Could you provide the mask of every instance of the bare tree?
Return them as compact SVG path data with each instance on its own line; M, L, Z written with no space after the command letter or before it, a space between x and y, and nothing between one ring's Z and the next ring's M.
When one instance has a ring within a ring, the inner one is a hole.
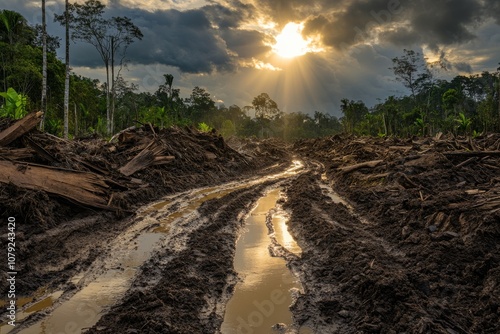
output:
M105 5L97 0L88 0L83 4L70 4L67 11L69 14L67 21L65 15L56 15L56 20L63 24L69 20L69 25L72 30L71 35L72 39L83 41L92 45L95 47L104 63L106 71L106 84L105 89L107 105L107 131L109 135L113 132L114 84L115 80L114 76L115 56L121 55L120 65L122 65L125 53L129 45L136 39L142 39L143 35L139 28L132 23L131 19L124 17L113 17L107 20L103 17Z

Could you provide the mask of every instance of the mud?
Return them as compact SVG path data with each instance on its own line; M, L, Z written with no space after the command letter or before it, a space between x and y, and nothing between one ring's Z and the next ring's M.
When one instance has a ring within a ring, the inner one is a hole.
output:
M326 173L322 176L317 173L301 177L288 187L286 207L290 212L291 231L305 252L297 264L304 277L302 283L306 291L293 309L299 323L306 322L319 333L500 333L500 286L499 282L500 238L499 168L500 162L497 153L483 155L477 152L498 152L500 137L494 135L473 141L456 138L401 139L335 138L299 143L295 147L322 164ZM344 173L343 167L377 159L382 161L375 167L367 167ZM352 208L331 200L333 190L343 195ZM477 156L467 162L470 156L453 155L452 152L474 151Z
M264 143L241 141L232 143L236 151L228 151L228 158L210 172L200 165L181 174L190 181L168 189L169 197L128 218L118 218L114 212L80 210L40 192L27 192L27 203L46 200L48 207L36 206L36 211L51 210L50 205L65 207L71 219L54 219L36 231L20 231L24 279L22 286L28 297L39 288L39 292L20 309L26 312L55 292L64 291L40 311L29 312L15 333L55 314L59 306L85 289L96 276L88 274L105 258L114 258L110 243L120 241L120 237L127 229L136 229L137 234L158 233L164 235L146 262L137 266L129 284L121 296L102 308L87 333L220 333L227 305L237 284L246 278L237 272L234 262L237 240L244 230L247 217L259 199L270 189L284 189L276 209L285 220L274 220L270 214L265 223L270 231L286 228L297 245L283 232L269 242L269 256L281 257L300 282L303 291L295 291L291 305L292 325L275 327L277 333L500 333L500 197L500 136L492 135L475 139L447 137L396 139L334 137L297 142L292 149L272 140ZM134 189L138 199L134 211L145 201L165 195L165 190L143 197L139 196L162 188L152 186ZM239 177L241 188L233 184L181 193L185 189L235 180ZM300 162L287 173L275 174L290 164L290 149L306 167L300 172ZM169 175L167 169L156 167L143 173L159 180ZM139 215L157 218L159 223L142 227ZM20 196L20 190L4 187L2 191Z

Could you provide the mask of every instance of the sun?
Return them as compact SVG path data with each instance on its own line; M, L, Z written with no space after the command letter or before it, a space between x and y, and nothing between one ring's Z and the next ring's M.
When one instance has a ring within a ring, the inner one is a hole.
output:
M284 58L292 58L301 56L309 52L317 52L320 50L314 47L312 39L305 40L302 35L303 25L298 23L291 22L286 25L278 36L276 36L276 42L273 46L273 51L278 55Z

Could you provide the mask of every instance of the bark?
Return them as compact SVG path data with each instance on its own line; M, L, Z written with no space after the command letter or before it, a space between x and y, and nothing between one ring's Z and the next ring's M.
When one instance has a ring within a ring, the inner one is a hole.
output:
M65 18L65 50L66 72L65 81L64 104L64 138L68 140L69 130L69 95L70 73L70 68L69 61L70 53L69 44L70 46L69 39L69 2L70 1L66 0Z
M107 205L109 199L107 193L109 187L106 183L104 178L98 175L91 173L75 171L24 163L13 163L9 161L0 161L0 167L3 171L0 175L0 183L9 184L11 183L19 187L34 190L42 190L52 194L58 195L68 199L74 202L93 207L105 209L113 209Z
M46 111L46 107L47 85L47 42L46 19L46 0L42 0L42 89L41 106L41 110L45 116ZM43 131L44 125L44 116L42 116L41 128Z
M12 125L6 129L0 132L0 146L6 146L18 138L22 136L30 131L35 127L36 127L41 120L43 116L43 112L38 112L32 113L17 121Z
M176 158L173 156L163 156L162 154L165 150L161 142L153 139L147 147L145 148L124 166L119 169L120 172L126 176L129 176L140 170L141 170L153 165L168 164Z

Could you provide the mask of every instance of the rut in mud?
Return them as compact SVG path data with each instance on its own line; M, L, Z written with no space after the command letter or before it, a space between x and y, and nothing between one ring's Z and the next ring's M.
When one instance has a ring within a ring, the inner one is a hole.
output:
M500 215L498 164L500 139L493 136L474 142L466 142L431 139L401 141L397 139L346 139L335 137L295 144L295 150L304 160L304 169L298 161L283 173L273 173L280 165L273 166L259 176L171 195L138 211L136 217L128 220L107 239L107 243L96 246L95 260L78 270L69 268L59 282L23 307L26 317L12 333L29 333L29 328L43 328L50 334L51 319L96 282L107 284L115 295L89 308L72 306L68 309L84 311L85 321L77 328L65 321L56 320L57 331L78 332L83 329L90 333L282 333L295 334L318 333L500 333L499 305ZM245 298L247 305L231 315L231 298L238 300L238 290L266 265L247 266L249 273L238 266L238 242L244 240L257 223L263 247L250 261L264 255L269 262L276 260L298 285L283 285L280 291L289 298L282 303L280 296ZM74 227L66 226L68 238L87 251L89 232L84 232L85 238L78 238L79 231L105 225L82 220ZM258 216L260 201L274 195L270 205ZM277 304L285 304L286 317L279 321ZM451 151L453 146L474 148L475 152ZM111 277L122 283L115 286L105 280ZM291 233L271 233L280 229Z
M260 197L271 188L275 188L286 179L295 175L303 166L297 162L284 172L206 188L202 188L171 196L143 208L127 229L105 248L102 255L85 271L80 273L71 279L71 284L65 292L56 296L52 294L48 297L56 300L54 305L47 305L34 312L11 333L78 332L93 327L90 331L115 333L119 329L135 329L152 333L160 328L167 332L211 332L220 327L227 301L237 281L237 275L232 266L236 240L245 221L246 215ZM28 310L39 303L29 304ZM109 313L101 320L101 314Z

